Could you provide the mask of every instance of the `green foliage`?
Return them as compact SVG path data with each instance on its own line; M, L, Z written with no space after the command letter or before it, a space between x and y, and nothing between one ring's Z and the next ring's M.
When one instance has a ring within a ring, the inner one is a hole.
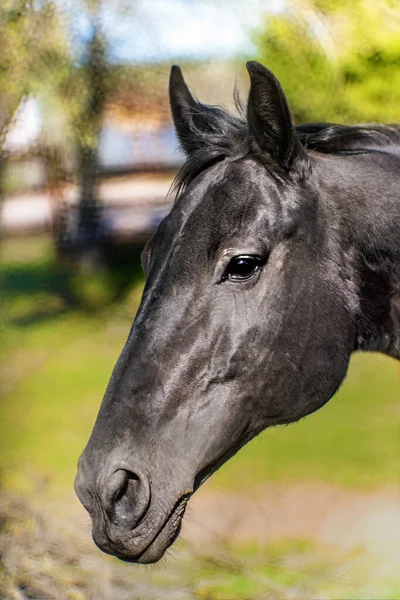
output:
M73 135L80 149L97 150L102 121L105 102L108 95L112 88L113 72L108 63L106 52L106 42L100 29L94 27L91 37L87 40L85 55L81 65L72 62L62 81L58 91L59 92L60 108L67 117L69 127L72 127ZM65 103L66 96L70 102Z
M268 66L278 77L287 95L296 121L302 122L309 120L325 120L325 116L335 111L335 100L331 91L337 76L334 66L330 62L324 51L310 34L307 22L290 13L286 15L270 17L264 32L259 35L258 43L260 48L259 60Z
M65 52L65 37L58 15L55 3L51 0L44 0L40 3L36 3L29 0L6 0L1 2L0 11L0 136L8 125L23 98L30 93L41 90L44 82L53 77L60 62L60 58Z
M304 0L298 3L289 4L283 12L267 18L263 27L256 35L260 61L267 65L279 78L287 95L296 121L373 122L400 122L400 7L388 0L362 0L350 3L337 0L315 0L309 3Z

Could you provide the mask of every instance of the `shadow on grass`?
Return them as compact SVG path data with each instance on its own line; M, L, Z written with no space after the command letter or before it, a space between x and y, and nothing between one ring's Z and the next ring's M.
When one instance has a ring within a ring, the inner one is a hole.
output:
M69 309L62 308L53 310L49 308L50 309L45 309L33 311L23 315L14 317L10 319L11 324L15 325L19 327L28 327L35 324L46 323L54 319L56 319L62 315L67 313Z
M109 244L102 247L94 258L84 254L78 258L58 260L51 244L45 244L41 252L32 259L29 254L28 246L26 256L16 262L10 259L3 262L0 275L1 299L6 322L17 327L28 327L34 324L50 321L70 311L81 310L89 312L96 312L118 302L122 302L132 288L144 283L140 258L142 249L136 246L120 247ZM24 240L19 240L20 244L24 245ZM7 253L12 257L12 252Z
M63 297L68 294L68 285L67 285L65 269L58 267L56 263L50 260L44 260L46 261L33 263L28 261L24 264L17 264L3 265L2 270L2 278L3 298L10 301L33 294L58 294Z
M109 244L103 249L103 258L105 266L109 271L111 284L113 289L113 301L122 301L132 287L144 283L144 277L141 262L141 258L142 246L125 246L121 247Z

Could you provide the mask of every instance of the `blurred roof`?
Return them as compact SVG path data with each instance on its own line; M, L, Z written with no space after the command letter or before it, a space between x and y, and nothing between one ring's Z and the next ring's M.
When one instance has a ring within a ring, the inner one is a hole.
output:
M157 65L136 65L112 66L120 73L116 79L119 83L107 102L100 143L100 166L107 171L120 171L179 168L183 161L183 156L179 151L171 120L168 93L168 80L171 65L166 63ZM188 62L181 64L184 75L194 95L203 103L223 105L234 111L233 91L235 87L242 91L243 98L247 93L247 75L244 64L239 65L232 61L215 60L206 62ZM43 124L39 101L33 97L28 97L23 103L17 112L7 134L6 148L11 154L22 155L32 150L41 138Z
M106 122L125 129L156 130L171 122L168 93L168 82L171 62L157 65L133 66L124 67L120 80L120 84L111 97L107 105L106 114ZM202 103L223 105L231 110L235 110L233 96L234 88L237 87L244 99L247 94L248 79L244 64L239 64L233 61L214 60L206 62L191 63L185 62L180 63L185 78L192 92Z

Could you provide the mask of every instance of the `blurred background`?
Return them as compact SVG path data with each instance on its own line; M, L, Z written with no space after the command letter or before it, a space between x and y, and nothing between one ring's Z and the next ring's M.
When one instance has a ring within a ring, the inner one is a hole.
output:
M160 565L147 568L124 564L99 552L91 540L89 518L72 492L76 462L89 436L111 371L127 337L144 285L139 252L172 205L170 186L183 160L172 127L166 95L170 64L179 63L191 88L202 101L232 107L234 86L245 100L248 84L244 63L248 58L260 60L277 74L288 97L295 121L400 122L400 3L396 0L115 0L1 0L0 15L0 599L132 600L234 600L363 598L400 599L400 367L394 360L378 355L355 355L343 388L325 408L297 424L264 432L210 479L191 501L182 536Z

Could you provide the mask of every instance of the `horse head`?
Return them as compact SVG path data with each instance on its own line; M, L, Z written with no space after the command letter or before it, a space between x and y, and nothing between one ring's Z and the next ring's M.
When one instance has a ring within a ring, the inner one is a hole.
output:
M170 82L171 109L178 138L188 158L177 179L177 196L173 208L144 249L142 259L146 283L140 307L105 394L90 440L80 459L75 491L93 518L93 539L102 550L128 561L146 563L157 561L177 537L188 499L214 471L264 428L297 420L323 406L335 392L345 376L356 337L355 315L357 306L354 283L344 260L345 250L329 194L324 193L317 158L305 150L292 123L286 98L274 74L256 62L247 63L251 84L246 114L234 117L221 108L200 104L191 94L178 67L172 67Z

